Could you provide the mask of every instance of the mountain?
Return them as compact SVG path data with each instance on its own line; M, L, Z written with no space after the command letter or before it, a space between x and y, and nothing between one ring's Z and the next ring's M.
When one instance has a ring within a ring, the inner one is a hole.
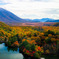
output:
M14 14L2 8L0 8L0 21L5 22L10 22L8 23L13 22L19 22L17 23L22 22L23 23L24 22L28 22L25 20L20 18Z
M59 20L48 20L45 22L59 22Z
M31 21L33 22L40 22L40 19L35 19L33 20Z
M48 20L52 20L48 18L43 18L41 19L32 19L34 20L30 19L24 19L30 22L46 22Z
M44 18L40 19L34 19L31 21L36 22L59 22L59 21L54 19L48 18Z
M32 19L34 20L28 19L24 19L30 22L59 22L59 20L57 20L49 18L43 18L41 19Z
M40 22L40 19L32 19L34 20L30 19L25 19L26 21L31 22Z
M31 22L30 23L43 22L59 22L59 20L52 19L48 18L36 19L31 20L33 19L23 19L17 16L11 12L6 10L2 8L0 8L0 21L10 24L12 23L16 24L14 23L25 23L29 22L27 23Z
M32 22L32 19L24 19L28 22Z
M40 19L40 22L45 22L49 20L53 20L55 19L47 18L44 18Z

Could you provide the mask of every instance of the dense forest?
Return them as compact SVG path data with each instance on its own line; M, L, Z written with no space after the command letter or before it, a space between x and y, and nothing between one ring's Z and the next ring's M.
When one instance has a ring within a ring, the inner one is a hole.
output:
M59 26L58 22L57 24L54 24L54 26L40 26L42 27L38 26L10 26L4 23L0 22L0 42L3 43L3 42L9 47L14 47L12 48L16 47L20 49L23 53L29 56L37 58L41 58L39 57L43 54L48 54L49 55L50 54L55 55L59 55L59 28L58 24Z

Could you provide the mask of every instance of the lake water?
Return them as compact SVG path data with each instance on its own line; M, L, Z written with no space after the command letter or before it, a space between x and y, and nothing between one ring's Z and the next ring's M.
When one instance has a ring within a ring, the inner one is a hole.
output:
M32 59L29 57L25 57L22 55L23 54L19 52L19 49L15 48L9 48L6 46L5 45L3 42L1 45L0 43L0 59ZM42 58L42 59L46 58L44 59L59 59L59 57L53 56L44 56L44 58Z

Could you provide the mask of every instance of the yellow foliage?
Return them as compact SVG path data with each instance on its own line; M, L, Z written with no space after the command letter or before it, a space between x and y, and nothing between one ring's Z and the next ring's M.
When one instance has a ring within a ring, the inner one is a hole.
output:
M48 50L44 51L47 53L50 53L50 51Z
M51 41L56 41L56 39L55 38L51 38Z
M49 38L47 37L44 39L47 40Z

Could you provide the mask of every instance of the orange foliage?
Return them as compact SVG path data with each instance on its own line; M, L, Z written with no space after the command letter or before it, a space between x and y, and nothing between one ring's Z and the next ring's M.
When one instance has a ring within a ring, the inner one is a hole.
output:
M23 39L22 42L23 42L27 39Z
M13 43L12 46L19 46L19 45L18 41L17 41Z

